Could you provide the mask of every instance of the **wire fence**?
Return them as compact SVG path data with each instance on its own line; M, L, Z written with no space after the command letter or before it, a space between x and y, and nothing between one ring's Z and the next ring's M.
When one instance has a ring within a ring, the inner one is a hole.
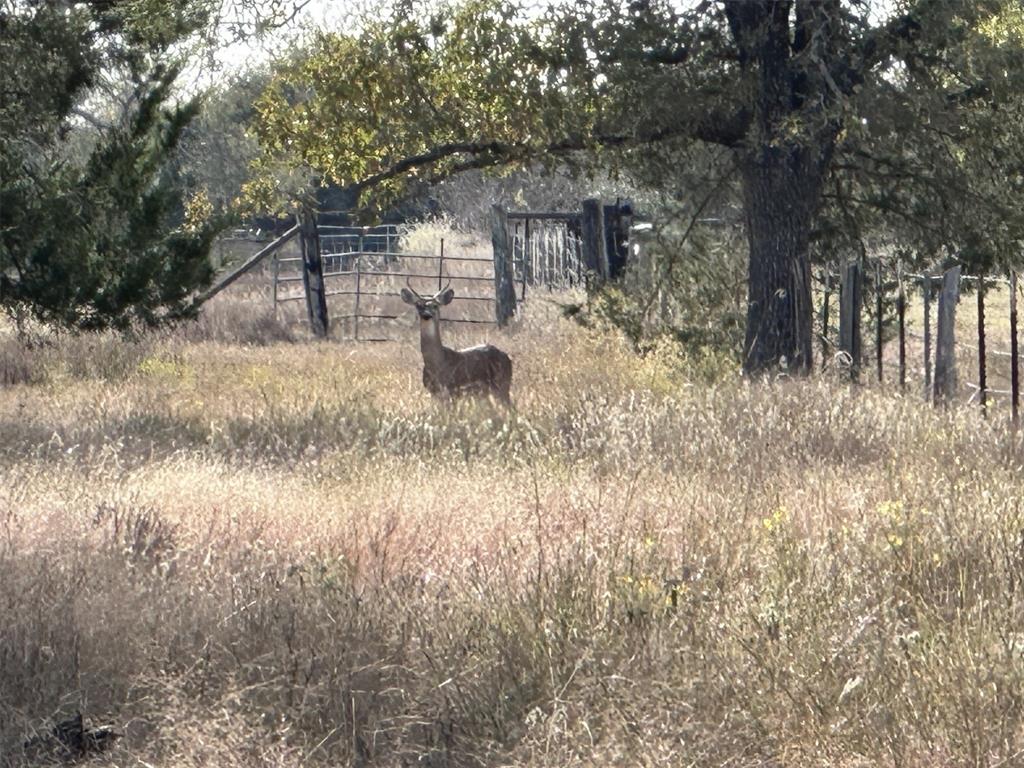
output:
M523 214L509 213L512 244L514 280L520 292L519 301L525 301L528 287L543 287L550 291L567 289L583 285L587 271L583 251L583 242L580 234L579 215L574 213Z
M387 268L393 261L399 245L400 233L397 225L380 225L364 227L338 226L319 224L317 228L319 236L322 260L325 273L349 270L353 268L353 254L366 254L378 268Z
M542 287L550 291L562 290L583 285L587 270L583 254L583 239L569 226L570 220L546 219L533 220L513 221L512 244L514 279L520 290L520 302L526 299L526 287Z
M410 310L401 301L401 288L409 283L420 292L440 290L449 284L455 289L455 297L440 319L447 324L494 325L494 267L492 258L445 255L443 238L437 254L398 252L398 232L393 228L367 234L367 229L342 227L319 227L325 295L331 302L330 316L340 338L361 341L389 341L398 338L398 322L410 316ZM302 257L275 258L271 266L273 303L276 312L281 305L306 301Z
M939 275L906 273L897 267L861 261L824 269L817 275L820 321L818 333L824 365L839 358L849 365L855 379L874 368L874 378L880 383L895 381L902 388L918 388L928 401L978 403L986 412L992 398L1008 398L1014 423L1019 420L1020 364L1024 357L1019 346L1017 308L1021 299L1021 287L1016 271L1005 275L964 275L958 266ZM861 338L866 330L873 338L872 360ZM837 292L839 299L838 323L833 323L832 309Z

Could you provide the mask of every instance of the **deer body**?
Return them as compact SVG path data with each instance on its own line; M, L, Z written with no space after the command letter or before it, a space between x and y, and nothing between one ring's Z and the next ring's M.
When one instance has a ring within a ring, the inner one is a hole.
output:
M451 289L447 289L430 298L424 298L409 289L402 289L402 300L416 307L420 322L420 345L424 363L423 372L423 384L434 396L445 400L464 395L491 396L506 404L510 403L510 390L512 374L512 361L506 353L491 345L483 345L456 351L442 344L440 333L440 307L450 303L455 294Z

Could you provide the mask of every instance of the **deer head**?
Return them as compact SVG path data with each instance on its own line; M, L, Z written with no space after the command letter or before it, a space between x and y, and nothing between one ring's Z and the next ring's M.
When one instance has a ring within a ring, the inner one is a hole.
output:
M401 297L404 302L413 306L422 321L431 321L440 316L440 308L451 303L454 297L454 290L450 288L450 281L445 287L430 297L423 297L415 291L407 281L407 287L401 289Z

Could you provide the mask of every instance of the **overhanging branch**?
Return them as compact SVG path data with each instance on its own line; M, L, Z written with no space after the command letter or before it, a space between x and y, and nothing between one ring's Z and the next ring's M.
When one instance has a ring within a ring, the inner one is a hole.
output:
M350 185L348 189L360 193L417 169L432 166L442 161L465 156L470 156L429 177L431 181L438 181L461 171L509 164L542 154L558 155L607 147L627 147L659 142L675 138L688 137L733 148L743 140L750 118L749 111L741 109L723 114L710 113L694 124L671 126L643 133L600 134L588 137L580 135L568 137L543 145L509 142L452 142L438 145L426 151L401 159L387 168Z

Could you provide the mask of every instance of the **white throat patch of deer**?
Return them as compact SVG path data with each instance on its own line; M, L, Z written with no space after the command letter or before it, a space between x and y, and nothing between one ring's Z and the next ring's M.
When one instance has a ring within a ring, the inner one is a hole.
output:
M445 400L466 395L492 397L504 404L509 404L512 373L512 361L506 353L489 344L458 350L446 347L441 343L440 320L441 308L452 302L455 293L449 286L430 297L421 296L409 286L401 291L401 299L415 308L420 321L420 342L423 359L423 384L436 397Z

